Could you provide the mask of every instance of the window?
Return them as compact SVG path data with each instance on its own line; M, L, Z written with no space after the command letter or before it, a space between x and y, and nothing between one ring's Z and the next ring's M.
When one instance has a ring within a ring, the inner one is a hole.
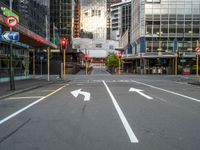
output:
M146 0L147 3L160 3L162 1L160 0Z
M96 48L101 48L102 46L101 42L100 44L99 42L97 45L96 43Z

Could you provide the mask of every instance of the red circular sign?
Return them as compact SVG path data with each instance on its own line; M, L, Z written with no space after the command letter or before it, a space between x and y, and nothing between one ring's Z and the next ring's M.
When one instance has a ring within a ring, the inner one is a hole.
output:
M12 16L8 16L5 21L8 26L12 28L18 25L18 19L16 17Z

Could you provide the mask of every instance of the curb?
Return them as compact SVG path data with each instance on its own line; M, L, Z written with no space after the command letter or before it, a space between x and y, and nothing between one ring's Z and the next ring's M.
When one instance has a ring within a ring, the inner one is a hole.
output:
M51 82L43 83L42 83L38 85L37 85L27 88L15 91L9 94L1 96L0 99L0 100L3 99L4 99L11 96L25 92L35 89L46 86L47 85L58 83L54 81L54 83L52 80ZM65 81L62 82L67 83L71 81L69 80Z
M188 84L197 85L195 86L200 86L200 82L188 82Z

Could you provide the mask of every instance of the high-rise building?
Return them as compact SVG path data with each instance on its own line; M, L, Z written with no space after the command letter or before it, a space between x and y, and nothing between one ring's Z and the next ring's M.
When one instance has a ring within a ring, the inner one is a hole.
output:
M106 7L107 5L106 0L81 0L81 34L86 35L90 35L91 32L94 39L104 39L105 41L107 34L106 35L107 28L106 22L107 18L107 11Z
M128 1L125 1L111 5L111 39L114 40L119 40L127 30L130 31L131 25L131 0L126 0Z
M50 19L49 17L50 15L49 0L13 0L13 11L17 12L17 16L18 14L20 17L20 22L30 30L34 32L43 37L48 39L49 35L49 23ZM9 6L9 1L11 0L1 0L5 5Z
M60 38L67 38L70 44L73 34L73 24L74 4L74 0L50 0L50 30L51 40L53 41L54 32L55 26L58 30L58 31Z
M107 40L110 40L111 38L111 5L113 5L113 4L121 2L123 0L107 0Z
M10 2L12 2L12 12L19 20L19 24L12 29L19 33L19 42L12 42L12 52L10 46L10 42L2 36L0 44L0 81L8 81L9 74L13 74L17 78L21 79L29 77L29 72L30 74L34 73L33 70L38 70L37 63L31 63L36 62L42 57L35 55L35 52L49 48L53 48L57 47L48 40L49 24L49 0L12 0L14 1L6 0L0 0L0 25L3 32L9 31L9 28L5 22L4 19L10 15ZM11 63L9 63L10 59L10 55L14 56ZM47 59L43 56L43 62L45 65ZM9 65L12 64L12 70Z
M75 0L75 4L74 15L74 19L73 34L74 39L75 38L80 37L80 23L81 19L80 21L81 18L80 17L81 13L80 0Z
M195 50L196 44L199 39L200 31L200 0L177 0L179 1L171 0L134 0L132 4L132 17L133 15L132 22L133 22L131 30L131 42L133 46L133 53L132 57L135 61L135 70L141 69L143 73L153 73L158 72L158 70L162 69L162 73L171 74L176 73L176 70L181 73L186 67L191 73L196 71L194 70L195 58ZM178 64L176 64L176 56L178 56ZM180 54L180 56L176 54Z

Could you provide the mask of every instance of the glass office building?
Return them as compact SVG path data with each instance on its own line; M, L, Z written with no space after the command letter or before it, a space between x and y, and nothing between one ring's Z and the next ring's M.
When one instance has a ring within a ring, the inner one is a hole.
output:
M50 10L49 5L50 0L13 0L13 11L15 11L20 18L20 24L24 24L22 25L25 26L30 30L45 38L46 38L47 35L47 39L49 36L49 25L50 17L49 19L50 14ZM9 7L9 1L11 0L1 0L1 2L7 6L8 9Z
M48 39L49 35L49 12L49 0L13 0L13 12L19 16L19 21L21 31L24 27L28 31L32 31L34 36L35 33L45 39L45 38ZM29 46L19 42L13 42L13 63L15 78L17 78L22 79L28 77L30 70L29 65L31 64L31 60L30 56L29 51L32 47ZM8 42L4 40L0 44L0 82L3 81L8 81L9 79L9 61L10 55L9 57L10 46L9 42ZM0 3L0 8L5 7L9 9L9 0L1 0ZM2 10L0 10L0 14L1 20L5 18L6 16L4 15ZM2 26L4 32L5 30L9 29L4 26ZM23 39L31 42L33 42L31 40L27 38L28 39ZM20 35L20 39L24 37ZM40 49L38 46L38 50Z
M147 72L151 72L148 69L153 67L160 66L167 68L169 74L175 73L175 61L176 53L178 52L180 57L177 59L181 62L178 62L178 69L188 67L192 70L192 65L194 65L195 59L195 49L197 41L200 37L200 0L134 0L132 4L132 16L133 16L132 20L133 24L131 30L131 42L133 46L133 51L134 55L138 57L138 56L143 58L138 62L136 66L140 66L144 71L146 66L147 68Z
M111 39L114 40L119 40L124 34L127 30L130 31L131 25L131 0L127 0L127 1L122 2L111 5Z
M74 0L50 0L50 13L51 31L51 39L53 39L54 29L57 28L59 33L59 36L62 38L67 38L70 43L71 40L73 31L72 30L73 27L72 26L73 22L72 22L74 10L73 6L74 4Z

